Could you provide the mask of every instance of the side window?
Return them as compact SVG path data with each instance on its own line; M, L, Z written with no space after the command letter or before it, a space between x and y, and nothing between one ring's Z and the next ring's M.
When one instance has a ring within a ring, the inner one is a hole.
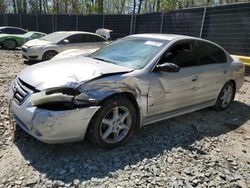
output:
M12 29L6 28L4 30L3 28L3 33L9 34L13 34L11 30Z
M27 32L20 29L15 29L14 33L15 31L15 34L25 34Z
M36 38L40 38L42 35L35 33L33 34L32 34L31 38L36 39Z
M193 52L193 43L191 42L181 42L183 43L176 44L171 47L162 57L159 63L161 64L166 62L173 63L179 66L179 67L183 67L196 66L197 64L197 62Z
M22 30L14 28L5 28L4 31L4 33L11 34L25 34L26 32Z
M102 38L98 36L94 35L85 35L86 39L86 42L104 42L106 41Z
M206 42L200 41L198 41L198 45L199 59L199 65L215 64L220 63L226 63L227 61L226 55L225 54L223 50L212 44Z
M84 42L84 40L82 34L77 34L70 36L65 39L69 40L70 45L72 43L80 43Z

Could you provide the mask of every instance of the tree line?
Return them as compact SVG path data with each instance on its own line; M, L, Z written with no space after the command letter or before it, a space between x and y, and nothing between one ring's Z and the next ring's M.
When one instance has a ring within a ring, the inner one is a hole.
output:
M250 2L250 0L0 0L0 14L7 13L35 14L99 14L133 14L149 13L152 12L167 11L177 9L192 7L207 6L223 4L243 2Z

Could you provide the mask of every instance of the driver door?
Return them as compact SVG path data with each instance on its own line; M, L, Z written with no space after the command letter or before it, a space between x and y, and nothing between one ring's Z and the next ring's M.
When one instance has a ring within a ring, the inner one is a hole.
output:
M151 81L149 90L148 103L148 115L150 116L162 114L170 112L182 110L182 109L195 104L196 95L198 87L199 75L201 71L199 65L198 67L197 59L195 55L195 42L191 40L186 40L184 41L178 42L173 45L167 50L159 60L158 64L162 64L167 62L176 64L180 67L180 71L176 73L172 72L154 71L152 73Z

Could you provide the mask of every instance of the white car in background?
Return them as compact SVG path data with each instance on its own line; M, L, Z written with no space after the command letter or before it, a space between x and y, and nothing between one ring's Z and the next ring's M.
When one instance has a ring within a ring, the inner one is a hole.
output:
M51 59L51 60L55 60L67 58L74 58L80 56L87 56L95 52L98 49L84 49L86 50L78 49L69 49L71 50L66 50L58 54Z
M49 60L59 53L71 49L76 49L89 50L93 52L105 45L109 43L111 30L103 29L99 29L94 33L78 31L61 31L52 33L39 39L32 40L26 43L22 47L22 54L25 59L30 60L40 60L44 61Z

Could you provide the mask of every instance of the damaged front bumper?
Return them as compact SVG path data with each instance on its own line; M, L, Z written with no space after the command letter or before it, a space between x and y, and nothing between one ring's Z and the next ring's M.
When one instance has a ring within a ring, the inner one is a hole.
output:
M47 143L62 143L83 140L88 127L89 123L91 119L95 113L100 107L98 106L94 106L82 108L78 108L70 110L55 111L42 109L31 105L30 101L31 95L19 106L14 99L10 99L11 106L11 110L13 114L14 118L19 126L29 134L41 141Z

